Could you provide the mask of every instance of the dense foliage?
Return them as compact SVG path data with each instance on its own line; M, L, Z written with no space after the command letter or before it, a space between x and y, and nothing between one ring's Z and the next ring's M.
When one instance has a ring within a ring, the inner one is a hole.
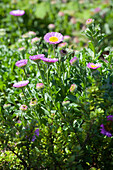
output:
M0 110L0 169L7 169L15 170L26 169L55 169L59 170L64 169L75 169L79 170L90 169L101 169L105 170L108 168L112 170L113 164L113 136L112 138L113 130L113 74L112 70L113 60L113 47L112 49L113 42L112 38L113 24L112 15L113 1L98 0L97 2L81 0L44 1L34 0L27 1L11 0L13 1L5 0L0 3L1 24L0 35L0 96L1 105ZM9 13L16 9L20 9L26 12L21 16L14 16ZM53 32L51 37L49 32Z

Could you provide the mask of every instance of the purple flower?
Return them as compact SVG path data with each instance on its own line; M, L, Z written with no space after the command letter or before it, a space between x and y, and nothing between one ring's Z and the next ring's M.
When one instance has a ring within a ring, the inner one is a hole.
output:
M39 129L36 129L34 133L36 134L34 136L33 134L32 141L33 142L34 142L36 138L36 136L39 136Z
M42 83L38 83L37 82L36 87L38 90L44 88L44 84Z
M100 125L101 129L100 128L101 132L99 133L103 133L102 134L107 136L110 137L112 136L112 133L110 132L113 132L112 126L113 128L112 123L113 125L113 115L110 115L105 118L107 118L107 122L106 125L102 124Z
M41 58L41 60L43 60L45 62L50 63L54 63L58 61L58 59L56 58Z
M109 115L108 117L107 115L107 121L113 121L113 115Z
M100 131L101 130L100 134L101 132L102 134L107 136L110 137L113 135L109 132L107 131L106 130L103 124L102 123L100 127L101 127Z
M30 56L29 58L32 60L42 60L40 59L44 58L45 55L43 54L37 54L39 55Z
M76 57L75 57L70 60L70 64L73 65L77 62L78 58Z
M21 16L25 14L25 11L23 10L14 10L10 12L10 15L17 16Z
M19 88L22 87L26 86L29 82L28 80L24 80L26 81L21 81L14 84L13 83L13 87Z
M27 106L25 105L21 105L20 108L20 110L25 111L27 110Z
M101 65L100 63L95 64L93 63L89 63L88 62L87 67L92 69L96 69L102 66Z
M22 67L26 65L28 61L27 59L24 59L17 61L15 65L18 67Z
M47 33L44 37L44 40L49 43L52 44L56 44L61 42L62 40L63 42L63 35L61 33L55 32L49 32L51 33Z

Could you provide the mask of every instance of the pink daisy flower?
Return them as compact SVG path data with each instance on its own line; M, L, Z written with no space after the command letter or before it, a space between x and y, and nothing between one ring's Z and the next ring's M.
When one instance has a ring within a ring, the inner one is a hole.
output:
M44 58L45 55L43 54L37 54L39 55L30 56L29 58L32 60L39 60L43 58Z
M15 65L18 67L22 67L26 65L28 61L27 59L24 59L17 61Z
M95 64L93 63L89 63L88 62L87 67L92 69L96 69L102 66L101 65L100 63Z
M41 60L43 60L45 62L50 63L54 63L58 61L58 59L56 58L41 58Z
M49 43L52 44L57 44L61 42L62 40L63 42L63 35L61 33L55 32L49 32L51 33L47 33L44 37L44 40Z
M13 83L13 87L19 88L22 87L26 86L29 82L28 80L24 80L26 81L21 81L14 84Z
M10 15L17 16L21 16L25 14L25 11L23 10L14 10L10 12Z

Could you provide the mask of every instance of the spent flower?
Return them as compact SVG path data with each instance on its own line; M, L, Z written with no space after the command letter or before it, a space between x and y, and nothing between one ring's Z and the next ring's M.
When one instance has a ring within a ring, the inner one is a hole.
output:
M21 105L20 108L20 110L25 111L27 110L27 106L25 105Z
M43 88L44 88L44 84L42 83L37 83L36 86L37 90L39 90Z

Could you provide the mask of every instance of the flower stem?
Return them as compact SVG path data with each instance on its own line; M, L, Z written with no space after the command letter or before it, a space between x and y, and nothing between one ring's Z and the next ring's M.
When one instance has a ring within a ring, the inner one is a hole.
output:
M37 61L38 70L39 68L40 76L41 77L43 84L44 82L42 76L40 67L38 62Z

